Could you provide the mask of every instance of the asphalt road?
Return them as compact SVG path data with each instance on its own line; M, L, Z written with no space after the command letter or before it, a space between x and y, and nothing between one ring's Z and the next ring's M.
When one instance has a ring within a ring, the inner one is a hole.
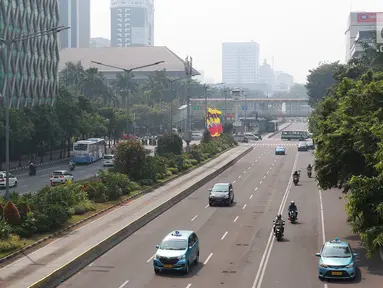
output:
M36 176L28 176L28 170L22 170L11 172L18 180L18 186L15 188L10 188L10 191L16 191L22 194L29 192L34 192L43 187L50 184L49 178L52 172L56 170L69 170L69 160L63 162L44 165L37 168L37 172ZM100 161L87 165L77 165L75 169L72 173L75 177L75 181L92 177L98 173L100 169L104 169L102 161ZM153 151L154 151L155 146L146 146L144 147ZM0 195L5 195L5 189L0 190ZM199 143L199 141L192 141L191 144Z
M85 287L146 288L178 287L183 288L227 287L254 288L329 288L344 285L344 282L321 282L317 276L317 268L318 258L314 255L321 249L324 233L326 241L336 237L349 240L357 252L361 253L359 263L361 274L356 281L347 285L371 288L383 287L383 263L380 259L366 260L356 238L349 237L350 233L345 221L344 203L338 191L322 192L321 198L314 181L305 175L305 167L314 160L311 152L297 152L296 144L278 140L277 134L274 138L245 144L256 146L253 151L219 176L132 235L60 286L75 288ZM196 231L200 241L200 263L192 269L190 275L166 274L156 276L153 271L152 261L156 248L165 235L175 229L190 229ZM208 190L215 182L234 182L235 202L232 207L208 207ZM287 221L287 207L292 199L296 201L299 211L298 223L286 225L284 242L275 242L271 235L272 221L280 209ZM301 183L297 186L291 185L291 174L296 169L302 170ZM275 146L282 143L286 146L287 156L274 156ZM321 201L324 208L324 232L322 228ZM291 128L298 130L301 124L293 124Z

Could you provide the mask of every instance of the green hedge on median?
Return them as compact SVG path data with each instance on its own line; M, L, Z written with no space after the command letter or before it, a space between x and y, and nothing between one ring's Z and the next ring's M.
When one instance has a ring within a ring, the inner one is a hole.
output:
M128 140L119 144L116 149L115 160L115 167L107 171L101 170L94 180L84 183L70 183L53 187L47 186L34 193L29 193L21 195L16 192L12 193L9 201L5 201L4 197L0 197L0 251L1 255L12 252L26 244L20 238L27 239L37 234L50 233L68 225L68 221L75 215L81 215L88 216L88 212L99 210L108 206L97 207L103 203L111 204L138 191L151 186L192 168L225 150L238 145L230 136L224 135L198 145L192 145L190 153L180 152L178 147L182 140L176 134L162 136L159 140L162 146L159 154L154 156L149 155L140 142L135 140Z

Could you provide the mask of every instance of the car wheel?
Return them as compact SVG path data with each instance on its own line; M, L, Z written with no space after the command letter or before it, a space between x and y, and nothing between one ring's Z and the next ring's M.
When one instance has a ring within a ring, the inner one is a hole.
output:
M211 206L212 208L213 204L214 203L209 202L209 206Z
M17 187L17 182L16 180L13 187Z
M235 203L234 202L234 196L231 200L231 204Z
M157 269L154 269L154 273L157 275L161 272Z
M199 262L199 250L197 253L197 256L194 262L194 265L197 266Z
M324 277L320 276L318 276L318 278L320 281L324 281Z

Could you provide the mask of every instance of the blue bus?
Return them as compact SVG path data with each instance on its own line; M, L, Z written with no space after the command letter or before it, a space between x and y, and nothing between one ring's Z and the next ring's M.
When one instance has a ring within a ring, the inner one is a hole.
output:
M72 160L74 163L78 163L87 164L95 162L103 158L105 154L106 144L105 140L101 138L90 138L86 140L81 140L73 143L73 151Z

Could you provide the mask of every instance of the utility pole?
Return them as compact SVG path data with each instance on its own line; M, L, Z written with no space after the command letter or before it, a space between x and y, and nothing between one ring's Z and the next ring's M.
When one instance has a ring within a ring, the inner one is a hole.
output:
M193 68L192 57L188 56L187 56L185 60L185 71L187 78L188 82L187 91L188 89L187 98L187 114L186 125L184 135L184 140L185 140L187 144L186 148L186 152L190 152L191 133L191 129L190 108L190 102L191 94L190 96L191 90L191 79L193 75Z
M224 114L225 112L224 119L224 124L226 124L227 116L227 94L228 90L226 89L224 89Z
M205 105L205 130L207 126L208 113L208 109L207 94L208 87L205 83L204 87L204 91Z
M247 95L243 96L245 97L245 134L247 131Z

